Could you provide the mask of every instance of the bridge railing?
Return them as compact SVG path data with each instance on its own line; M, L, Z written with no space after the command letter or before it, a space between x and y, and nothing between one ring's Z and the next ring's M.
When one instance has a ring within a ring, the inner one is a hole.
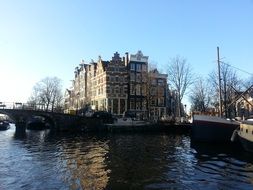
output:
M13 102L0 102L0 109L14 109L18 110L18 109L22 110L26 110L41 111L50 112L59 113L63 113L63 108L61 107L55 108L52 110L50 106L49 106L48 110L45 105L46 104L35 104L29 103Z
M44 104L32 104L28 103L14 102L0 102L0 109L18 109L31 110L35 110L46 111L45 106Z

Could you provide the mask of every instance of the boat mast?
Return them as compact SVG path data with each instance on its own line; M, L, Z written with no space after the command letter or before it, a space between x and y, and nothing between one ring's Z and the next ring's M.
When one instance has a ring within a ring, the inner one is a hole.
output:
M222 115L222 97L221 92L222 94L221 89L221 83L220 68L220 62L219 51L219 47L217 47L217 54L218 60L217 58L218 66L218 77L219 91L219 117L223 116Z

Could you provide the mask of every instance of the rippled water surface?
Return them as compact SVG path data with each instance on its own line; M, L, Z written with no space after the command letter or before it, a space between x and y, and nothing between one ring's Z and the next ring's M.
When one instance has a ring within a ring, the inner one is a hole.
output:
M162 133L156 134L102 134L98 135L76 134L53 134L48 131L26 131L26 134L16 134L14 125L8 131L0 131L0 189L94 189L169 189L174 190L181 189L185 190L190 189L194 190L199 189L218 189L222 190L231 189L253 189L253 156L243 151L239 147L200 145L191 145L189 136Z

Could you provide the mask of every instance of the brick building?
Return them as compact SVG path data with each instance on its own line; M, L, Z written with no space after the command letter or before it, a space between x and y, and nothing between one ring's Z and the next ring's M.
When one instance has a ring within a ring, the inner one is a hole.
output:
M110 61L103 61L100 56L97 62L92 61L92 62L86 65L83 60L80 64L80 67L75 67L75 77L70 88L65 91L65 112L67 113L82 109L88 105L95 110L104 110L116 115L122 115L124 112L129 111L135 113L137 117L144 118L150 117L153 118L159 118L168 113L167 105L168 99L167 74L160 74L157 69L148 72L148 56L144 56L140 50L135 54L130 54L126 53L125 57L121 58L118 52L115 53Z

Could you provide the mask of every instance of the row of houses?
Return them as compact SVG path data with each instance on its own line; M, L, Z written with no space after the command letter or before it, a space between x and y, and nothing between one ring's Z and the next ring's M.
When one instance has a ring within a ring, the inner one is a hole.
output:
M143 119L148 118L158 119L164 116L174 115L176 111L177 101L177 97L175 91L170 91L167 82L168 75L160 73L157 69L149 70L148 60L148 56L144 56L140 50L135 54L130 54L126 53L122 59L117 51L109 61L103 61L100 56L97 62L92 61L91 63L87 64L83 61L75 69L75 76L71 87L65 91L65 113L71 113L89 107L96 111L100 110L109 112L115 115L122 115L127 111L136 114L136 116Z

